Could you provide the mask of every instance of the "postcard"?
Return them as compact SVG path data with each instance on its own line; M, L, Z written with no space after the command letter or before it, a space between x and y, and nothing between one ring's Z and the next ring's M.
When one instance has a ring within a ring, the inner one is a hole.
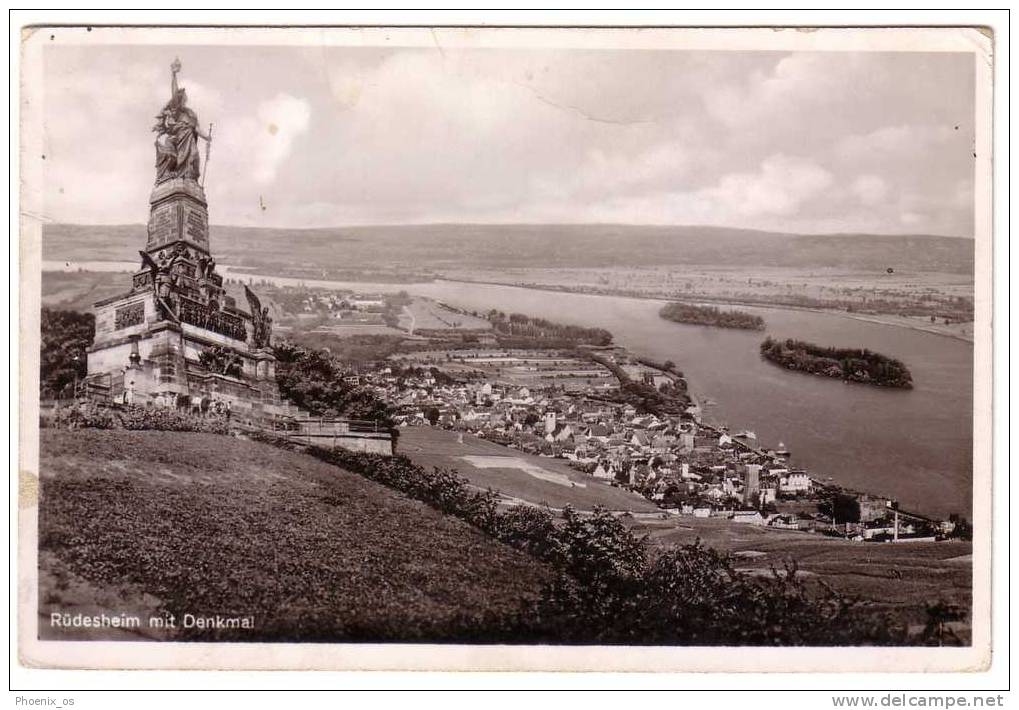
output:
M991 662L991 35L979 28L309 28L33 26L23 30L20 98L21 216L20 662L53 668L731 671L981 670Z

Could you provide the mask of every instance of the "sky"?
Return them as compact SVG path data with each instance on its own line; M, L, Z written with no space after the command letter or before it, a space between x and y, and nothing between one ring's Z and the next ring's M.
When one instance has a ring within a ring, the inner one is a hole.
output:
M154 175L153 119L169 97L170 63L178 56L184 66L179 78L203 126L214 125L205 185L212 224L305 228L371 224L460 223L608 223L721 226L804 233L908 233L973 237L974 56L960 53L779 52L203 46L53 46L43 52L44 219L55 222L114 224L145 223Z

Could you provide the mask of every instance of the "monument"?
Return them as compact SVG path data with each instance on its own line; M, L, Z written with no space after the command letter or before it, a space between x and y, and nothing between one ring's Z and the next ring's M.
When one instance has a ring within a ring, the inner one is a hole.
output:
M207 163L213 128L203 131L194 110L188 106L186 90L178 85L181 63L176 59L171 66L171 97L155 119L156 178L150 197L146 247L139 252L141 263L128 292L95 303L96 334L88 355L87 386L91 396L109 401L162 406L214 407L260 420L301 414L293 405L281 400L275 381L275 359L270 348L272 320L268 310L245 285L248 312L238 307L234 298L227 294L211 250L207 201L203 187L201 148L204 142Z

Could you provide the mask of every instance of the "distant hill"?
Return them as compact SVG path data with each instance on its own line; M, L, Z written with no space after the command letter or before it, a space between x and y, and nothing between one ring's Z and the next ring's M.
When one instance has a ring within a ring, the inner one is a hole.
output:
M433 224L425 225L350 227L319 229L288 229L212 226L210 238L215 253L221 261L235 265L320 269L376 269L413 271L471 267L483 268L648 266L665 264L711 266L784 266L804 268L836 268L871 271L889 267L913 271L973 273L974 243L971 239L925 235L883 235L861 234L805 235L703 226L563 225L515 225ZM145 225L100 226L51 224L43 228L43 257L48 260L134 260L145 241Z

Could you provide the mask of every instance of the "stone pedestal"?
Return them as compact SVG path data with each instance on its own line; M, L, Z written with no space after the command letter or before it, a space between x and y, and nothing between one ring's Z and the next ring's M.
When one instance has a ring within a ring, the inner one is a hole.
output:
M87 357L89 391L113 402L192 407L215 401L254 421L294 416L294 407L280 399L275 380L275 359L268 345L268 320L238 308L234 298L228 296L210 250L208 202L202 187L193 176L158 181L151 193L147 237L138 271L133 276L128 292L95 303L96 333ZM197 151L181 157L168 143L171 118L178 131L181 119L197 126L195 112L172 102L165 107L156 126L164 143L157 143L157 180L166 175L198 175ZM248 294L250 305L259 303L253 294ZM174 68L173 96L177 95L176 75Z
M156 185L150 196L150 211L146 249L151 255L180 241L196 249L207 256L210 252L208 222L208 208L203 188L194 179L178 178Z

